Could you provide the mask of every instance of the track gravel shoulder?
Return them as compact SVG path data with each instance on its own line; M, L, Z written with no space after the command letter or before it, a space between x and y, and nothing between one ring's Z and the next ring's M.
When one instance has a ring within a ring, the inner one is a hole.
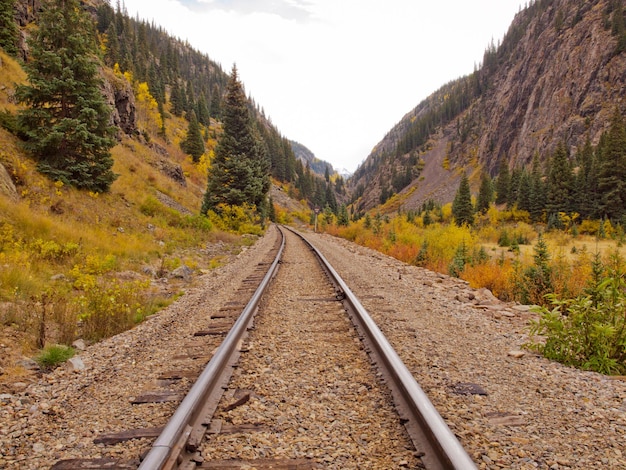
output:
M531 313L521 306L503 303L489 296L489 292L471 290L464 282L404 264L380 253L325 235L307 234L358 296L449 425L481 468L541 469L626 468L626 382L565 367L524 350ZM131 406L130 400L143 392L153 389L163 368L171 368L170 358L189 353L189 337L206 326L208 314L233 301L233 295L273 246L276 233L273 228L253 246L242 253L235 261L204 276L200 285L166 309L130 331L89 347L81 356L87 369L76 373L61 368L44 376L21 392L0 395L0 468L31 469L47 468L61 458L106 457L134 458L150 444L145 438L124 446L99 446L92 442L100 433L162 425L175 404ZM258 358L270 370L279 354L278 350L270 359ZM361 440L376 442L364 432ZM299 310L303 302L291 302ZM255 406L267 405L257 399ZM356 391L366 396L370 391Z
M621 469L626 468L626 382L609 378L596 373L580 371L547 360L525 349L529 321L533 315L523 306L500 302L487 291L470 289L465 282L405 264L374 251L328 235L308 234L308 238L316 245L360 299L468 452L481 468L542 469Z
M164 425L175 408L176 403L131 405L131 400L145 392L169 386L158 380L159 374L176 366L176 357L189 357L194 332L206 328L210 315L229 303L246 278L253 273L259 263L264 262L277 237L277 229L273 226L255 245L242 251L232 262L203 276L196 287L189 289L187 293L170 306L131 330L88 347L81 355L86 370L73 372L62 367L42 376L20 393L0 395L0 468L23 469L46 469L60 459L109 457L134 460L152 443L145 439L133 440L129 444L108 446L92 442L102 434ZM187 379L176 383L177 388L190 387ZM204 346L200 337L196 342L200 349Z

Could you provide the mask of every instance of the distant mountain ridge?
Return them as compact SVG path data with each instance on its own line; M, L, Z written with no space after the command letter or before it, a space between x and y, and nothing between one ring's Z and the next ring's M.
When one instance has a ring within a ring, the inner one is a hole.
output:
M291 147L297 159L301 160L306 167L307 163L310 167L311 171L324 177L327 167L330 175L335 173L333 165L323 160L318 159L310 149L296 141L290 140Z
M475 187L481 169L495 175L501 161L513 166L529 164L535 154L545 160L563 140L573 150L583 145L588 137L596 145L616 106L623 114L626 110L626 38L623 1L619 0L537 0L518 13L501 43L487 48L481 68L471 74L448 83L405 115L374 149L348 182L357 210L368 210L380 203L381 195L404 191L409 194L403 204L408 208L416 207L429 198L445 202L451 201L457 188L461 170L467 171Z

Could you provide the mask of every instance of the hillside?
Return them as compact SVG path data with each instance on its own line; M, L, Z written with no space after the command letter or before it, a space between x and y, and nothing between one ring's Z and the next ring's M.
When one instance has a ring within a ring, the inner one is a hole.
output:
M512 167L529 165L535 154L544 162L561 142L565 142L573 155L589 138L595 146L605 130L616 107L624 114L626 110L626 65L623 2L611 0L537 0L517 14L501 43L487 48L481 67L471 74L448 83L405 115L374 149L348 182L357 211L369 210L394 193L402 193L404 208L415 208L429 198L448 203L454 197L461 171L467 172L475 192L482 169L494 177L501 161Z
M327 171L332 175L335 171L331 164L325 161L318 159L312 151L302 144L295 141L290 141L291 146L297 159L299 159L305 166L308 165L312 172L321 176L325 175Z
M220 266L249 246L263 230L258 217L252 210L234 209L223 217L199 214L207 182L207 171L222 129L222 102L229 76L219 65L187 43L169 36L162 28L134 19L103 1L80 3L93 20L97 52L104 62L98 69L102 79L102 93L112 110L111 121L116 130L112 172L117 176L107 191L82 191L37 172L37 162L26 150L15 116L25 106L16 102L16 85L28 83L23 64L30 57L27 39L38 27L39 8L35 2L20 0L15 3L15 47L10 55L0 49L0 260L0 343L5 349L0 364L0 385L28 372L33 363L22 356L32 357L45 343L70 343L79 336L90 342L128 328L174 300L200 274ZM265 147L274 181L291 190L304 172L302 164L297 162L286 138L266 118L252 98L247 103L260 144ZM193 113L198 117L205 151L197 160L182 149ZM303 218L308 218L307 207L297 206ZM324 178L307 178L310 187Z

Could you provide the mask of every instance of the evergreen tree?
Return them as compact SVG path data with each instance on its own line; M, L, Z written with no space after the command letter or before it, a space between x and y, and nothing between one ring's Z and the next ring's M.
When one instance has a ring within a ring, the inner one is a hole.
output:
M332 190L332 184L328 183L326 183L325 200L326 205L328 205L331 209L334 214L338 214L338 206L334 192Z
M487 212L491 203L493 199L493 189L491 179L487 173L483 173L481 179L481 183L478 196L477 203L476 211L483 214Z
M340 226L348 226L350 218L345 204L342 204L339 209L337 224Z
M587 139L585 145L578 153L577 157L579 169L575 182L575 203L574 210L580 214L581 218L586 219L596 219L600 217L599 206L600 208L600 194L598 188L598 168L596 156L593 148L589 139Z
M269 170L269 160L262 150L257 133L253 129L245 95L242 85L238 78L237 70L234 65L228 85L223 112L223 132L218 141L211 167L209 171L207 188L202 205L202 213L217 209L218 204L239 205L246 203L255 205L259 210L262 206L270 187Z
M116 23L113 20L109 25L106 31L107 45L104 59L106 64L111 67L113 67L120 56L120 46L116 27Z
M171 111L173 115L179 117L183 115L184 109L184 104L181 91L178 81L176 79L172 85L170 95Z
M17 47L19 31L15 19L15 0L0 0L0 47L8 54L13 56L17 55L18 50Z
M196 111L198 122L203 125L208 126L210 123L210 118L209 111L204 93L201 93L196 105L197 113Z
M474 213L471 201L471 196L468 178L463 173L459 187L454 199L452 207L452 214L457 225L461 226L465 224L473 225Z
M29 84L16 87L18 101L29 106L19 113L19 121L27 137L26 147L38 161L38 169L51 178L79 188L99 192L107 191L117 176L112 172L113 160L109 151L114 144L115 129L110 125L111 110L107 105L100 89L102 81L98 72L99 63L96 58L97 48L94 38L94 28L86 14L82 10L78 0L56 0L46 3L39 20L39 28L30 42L31 60L25 67L29 78Z
M191 111L195 111L196 104L196 100L195 91L192 82L188 80L185 95L186 100L185 101L186 104L185 109L185 113L191 113Z
M509 170L507 162L503 159L500 164L499 173L496 184L496 198L495 200L496 204L506 204L508 201L509 190L510 184L510 177Z
M619 220L626 212L626 129L623 118L617 109L616 109L611 121L611 126L598 145L598 151L601 160L598 178L598 188L602 198L601 207L602 215L614 220Z
M221 94L218 86L215 83L211 91L210 116L216 119L221 119Z
M205 150L204 142L201 131L200 126L196 117L195 112L192 111L187 132L185 139L181 143L181 147L184 152L192 156L193 161L197 163L202 155L204 154Z
M512 209L517 202L519 194L519 188L521 180L522 174L522 169L515 166L510 174L510 178L509 189L507 200L507 209Z
M568 160L568 153L565 145L562 141L557 147L551 161L550 170L548 174L547 185L547 200L546 209L549 216L561 212L570 213L572 208L571 204L573 175L571 166Z
M276 210L273 199L270 195L269 199L268 206L268 217L271 222L276 223L277 221L277 217Z

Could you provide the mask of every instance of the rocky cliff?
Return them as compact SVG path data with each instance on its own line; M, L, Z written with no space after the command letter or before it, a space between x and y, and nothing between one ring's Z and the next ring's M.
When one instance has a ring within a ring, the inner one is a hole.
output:
M404 206L411 209L430 197L447 203L454 197L461 170L473 175L475 184L482 169L494 175L501 160L511 165L527 165L536 153L542 159L547 158L559 142L565 141L573 151L589 137L595 145L606 126L615 107L626 112L626 55L620 46L623 42L623 2L611 0L538 0L517 14L501 45L487 51L480 70L446 85L407 114L376 147L348 184L360 196L359 186L369 188L357 202L357 209L369 209L378 204L382 191L389 191L396 175L409 169L415 179L402 191L407 195ZM393 187L397 193L403 188Z

